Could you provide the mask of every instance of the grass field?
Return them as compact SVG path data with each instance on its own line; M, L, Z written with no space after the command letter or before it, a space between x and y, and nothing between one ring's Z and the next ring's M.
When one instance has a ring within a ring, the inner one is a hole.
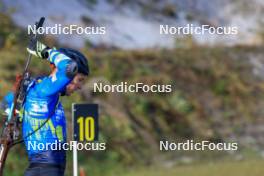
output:
M151 168L128 172L127 174L124 174L124 176L263 176L264 172L264 161L262 160L250 160L252 161L227 162L223 162L204 164L200 164L184 166L174 166L176 167L165 169L167 168Z

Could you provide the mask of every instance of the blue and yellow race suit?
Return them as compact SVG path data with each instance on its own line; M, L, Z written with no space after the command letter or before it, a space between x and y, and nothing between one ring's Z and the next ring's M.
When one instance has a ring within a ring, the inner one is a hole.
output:
M63 107L59 101L59 97L61 92L65 91L66 87L70 82L72 78L68 77L66 71L69 64L73 62L70 58L54 49L49 50L49 56L48 60L56 66L57 70L55 74L32 81L27 90L27 95L24 102L24 107L22 127L23 135L30 163L37 163L60 164L65 164L66 160L66 154L64 150L52 150L50 144L58 143L62 144L66 142L66 121ZM13 97L13 93L8 93L4 100L8 102L10 108L12 103ZM50 118L47 122L47 119L49 116ZM30 134L34 131L37 131L32 134Z

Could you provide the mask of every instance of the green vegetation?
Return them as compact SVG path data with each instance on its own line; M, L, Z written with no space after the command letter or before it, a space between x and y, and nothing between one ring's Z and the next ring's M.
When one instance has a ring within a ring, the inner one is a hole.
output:
M263 161L255 160L251 160L253 161L233 162L209 163L205 164L200 164L189 166L176 166L172 168L149 168L147 169L145 168L141 170L132 171L126 174L122 174L122 175L127 176L160 176L166 175L171 176L177 175L192 176L224 176L222 175L229 176L246 176L250 175L255 176L262 176L264 171L263 167L261 166L264 164Z
M227 152L203 152L199 153L169 152L161 153L158 149L158 143L160 139L175 140L182 140L191 139L216 141L230 141L232 136L241 145L238 154L244 149L248 150L261 147L263 143L248 145L244 143L243 135L249 136L257 140L260 132L255 130L253 134L245 132L245 127L263 123L263 96L264 86L260 78L252 74L253 67L250 62L251 57L264 55L263 48L253 47L234 47L230 48L220 47L211 48L192 45L187 49L181 48L169 50L111 51L100 49L93 50L85 47L82 51L88 56L91 69L91 74L83 90L70 98L66 97L62 98L68 120L71 119L70 111L71 103L82 101L100 104L100 140L107 142L107 152L85 152L80 154L80 163L89 175L151 175L155 176L164 175L208 175L216 176L221 175L249 175L258 176L262 171L262 161L247 160L247 156L243 157L245 161L232 163L233 159ZM1 99L11 87L17 73L21 73L23 64L27 55L25 50L26 42L24 34L13 25L8 17L0 15L0 77ZM126 80L129 84L140 82L147 84L171 84L174 92L168 93L151 93L147 94L139 93L93 93L91 83L100 81L114 84ZM7 163L6 172L10 175L21 175L27 164L25 151L22 146L11 150ZM197 162L202 160L205 164L197 165L179 166L167 169L157 167L137 169L139 167L166 163L167 160L173 160L176 164L180 158L187 155ZM47 62L33 58L30 68L32 75L48 74L49 70ZM69 152L67 175L71 175L71 156ZM208 160L216 164L206 164ZM257 151L248 151L257 155ZM135 170L128 173L129 168ZM227 161L221 159L228 157Z

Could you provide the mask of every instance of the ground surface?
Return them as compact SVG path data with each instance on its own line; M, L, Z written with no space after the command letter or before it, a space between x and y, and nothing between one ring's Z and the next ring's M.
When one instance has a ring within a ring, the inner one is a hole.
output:
M156 168L146 169L139 171L139 170L125 174L124 176L165 176L163 175L170 176L263 176L264 170L264 166L263 168L264 161L254 160L250 160L252 161L229 162L225 162L210 164L200 164L193 166L194 165L184 166L178 166L168 169L158 169Z

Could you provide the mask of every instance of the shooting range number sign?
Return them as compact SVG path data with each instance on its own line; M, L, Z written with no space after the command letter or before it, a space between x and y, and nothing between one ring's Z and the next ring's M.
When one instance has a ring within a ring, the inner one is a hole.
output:
M74 140L77 141L82 142L87 141L85 142L90 142L98 140L99 127L98 122L98 105L96 104L73 104L72 108L73 116L73 132Z

